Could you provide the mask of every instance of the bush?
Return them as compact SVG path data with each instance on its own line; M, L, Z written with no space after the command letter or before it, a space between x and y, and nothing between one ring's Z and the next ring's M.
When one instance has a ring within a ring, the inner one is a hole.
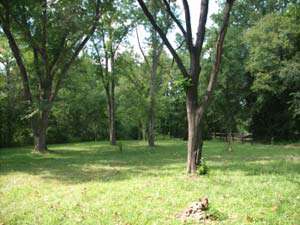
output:
M199 165L197 170L199 175L204 175L208 173L208 168L206 164L204 163L206 162L201 162L201 164Z

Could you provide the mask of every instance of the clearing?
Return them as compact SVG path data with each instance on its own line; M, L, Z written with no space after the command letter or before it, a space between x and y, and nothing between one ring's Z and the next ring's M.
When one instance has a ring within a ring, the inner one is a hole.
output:
M159 225L172 224L183 224L180 220L176 219L176 214L182 211L192 202L201 197L207 196L210 202L209 210L217 219L209 224L268 224L277 225L287 224L296 225L300 222L300 146L295 146L251 144L234 144L232 152L226 151L226 144L218 141L206 141L204 147L204 154L209 170L209 175L194 177L189 177L185 174L186 144L180 140L164 140L158 142L158 146L151 152L144 141L122 141L123 147L122 153L115 147L110 146L108 142L96 142L54 145L49 146L53 152L43 155L31 153L31 147L0 149L1 168L0 187L0 224L35 224L39 225L76 224L101 224L105 225L116 224L134 224L138 225L155 224Z

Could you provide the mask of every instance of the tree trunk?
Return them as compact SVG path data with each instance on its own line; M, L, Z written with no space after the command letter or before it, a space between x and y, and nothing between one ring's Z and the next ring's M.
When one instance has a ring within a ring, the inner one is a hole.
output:
M155 103L153 102L155 101L153 96L150 96L149 117L149 119L148 124L149 122L148 129L148 144L150 147L154 147L155 145L155 109L153 108Z
M187 173L191 173L192 174L196 173L197 165L197 153L199 145L199 116L197 112L197 86L193 85L192 84L189 88L188 86L187 94L186 107L187 107L188 129L188 134L187 155Z
M142 121L142 128L141 126L142 136L142 140L145 141L146 141L147 137L146 132L147 134L146 129L146 127L144 123Z
M109 133L110 141L111 145L116 145L116 132L115 113L115 82L114 63L114 56L112 52L111 53L111 79L109 88L110 88L109 110Z
M150 92L149 94L150 98L149 111L148 132L148 144L151 148L155 146L155 120L156 114L155 116L156 110L156 102L157 82L157 73L159 60L163 47L164 46L159 44L159 38L157 34L154 29L151 29L151 45L152 49L151 60L151 64L150 85ZM155 13L155 17L157 16Z
M148 144L150 147L154 147L155 145L155 121L156 101L156 86L158 62L158 59L159 57L157 53L156 54L157 50L154 46L153 48L152 59L152 64L150 82L150 101L149 108L148 135Z
M196 173L197 165L196 159L199 143L199 134L198 136L199 129L197 120L196 116L194 112L190 111L189 113L188 111L188 140L187 151L188 149L187 156L187 173Z
M196 166L201 165L202 161L202 156L203 140L203 124L200 118L199 134L199 145L197 150L196 159L196 165L198 165Z
M200 15L195 44L193 42L193 38L190 14L189 5L187 1L183 1L184 10L186 21L186 28L185 30L180 21L175 18L170 9L170 5L168 1L164 1L168 13L172 18L182 32L185 38L185 42L189 52L190 60L190 69L186 68L181 57L179 56L177 51L172 46L167 36L147 7L143 0L138 0L138 2L146 16L169 50L173 57L179 69L188 83L185 87L187 96L186 104L188 121L188 145L187 168L188 173L196 173L196 153L199 146L199 122L203 115L205 109L209 103L217 80L217 77L221 63L221 59L223 48L223 44L229 21L230 12L234 2L234 0L227 0L225 5L224 12L223 24L221 25L216 44L216 48L215 61L209 78L209 82L205 94L201 103L201 107L198 107L198 88L200 69L201 71L200 62L202 49L205 38L205 27L207 19L209 1L205 0L201 1Z
M38 152L43 153L47 150L46 137L47 130L48 126L48 119L49 113L47 110L43 110L45 111L42 111L41 116L40 116L33 118L32 119L33 130L34 140L34 150Z
M187 110L188 130L188 138L187 155L188 153L187 160L187 173L195 174L197 167L197 156L199 145L199 130L200 120L203 114L198 112L198 90L199 76L201 68L197 62L199 61L199 55L194 53L191 57L190 68L190 77L189 82L186 88L186 106Z
M115 122L115 114L114 99L110 98L108 102L109 125L109 138L111 145L116 145L116 139Z

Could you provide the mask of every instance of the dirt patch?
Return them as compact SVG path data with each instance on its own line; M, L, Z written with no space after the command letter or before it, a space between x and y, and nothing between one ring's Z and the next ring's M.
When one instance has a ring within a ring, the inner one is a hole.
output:
M207 211L209 206L209 202L207 197L205 197L203 198L198 200L198 201L191 203L189 207L188 207L183 211L177 214L176 213L176 217L184 222L190 220L196 221L199 222L210 220L214 220L214 219Z

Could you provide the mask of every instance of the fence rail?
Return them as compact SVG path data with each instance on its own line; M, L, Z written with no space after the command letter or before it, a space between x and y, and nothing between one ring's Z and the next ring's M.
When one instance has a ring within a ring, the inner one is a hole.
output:
M220 139L226 141L239 141L243 143L245 142L249 142L252 143L253 141L253 137L251 133L227 133L213 132L212 135L213 138L216 139Z

